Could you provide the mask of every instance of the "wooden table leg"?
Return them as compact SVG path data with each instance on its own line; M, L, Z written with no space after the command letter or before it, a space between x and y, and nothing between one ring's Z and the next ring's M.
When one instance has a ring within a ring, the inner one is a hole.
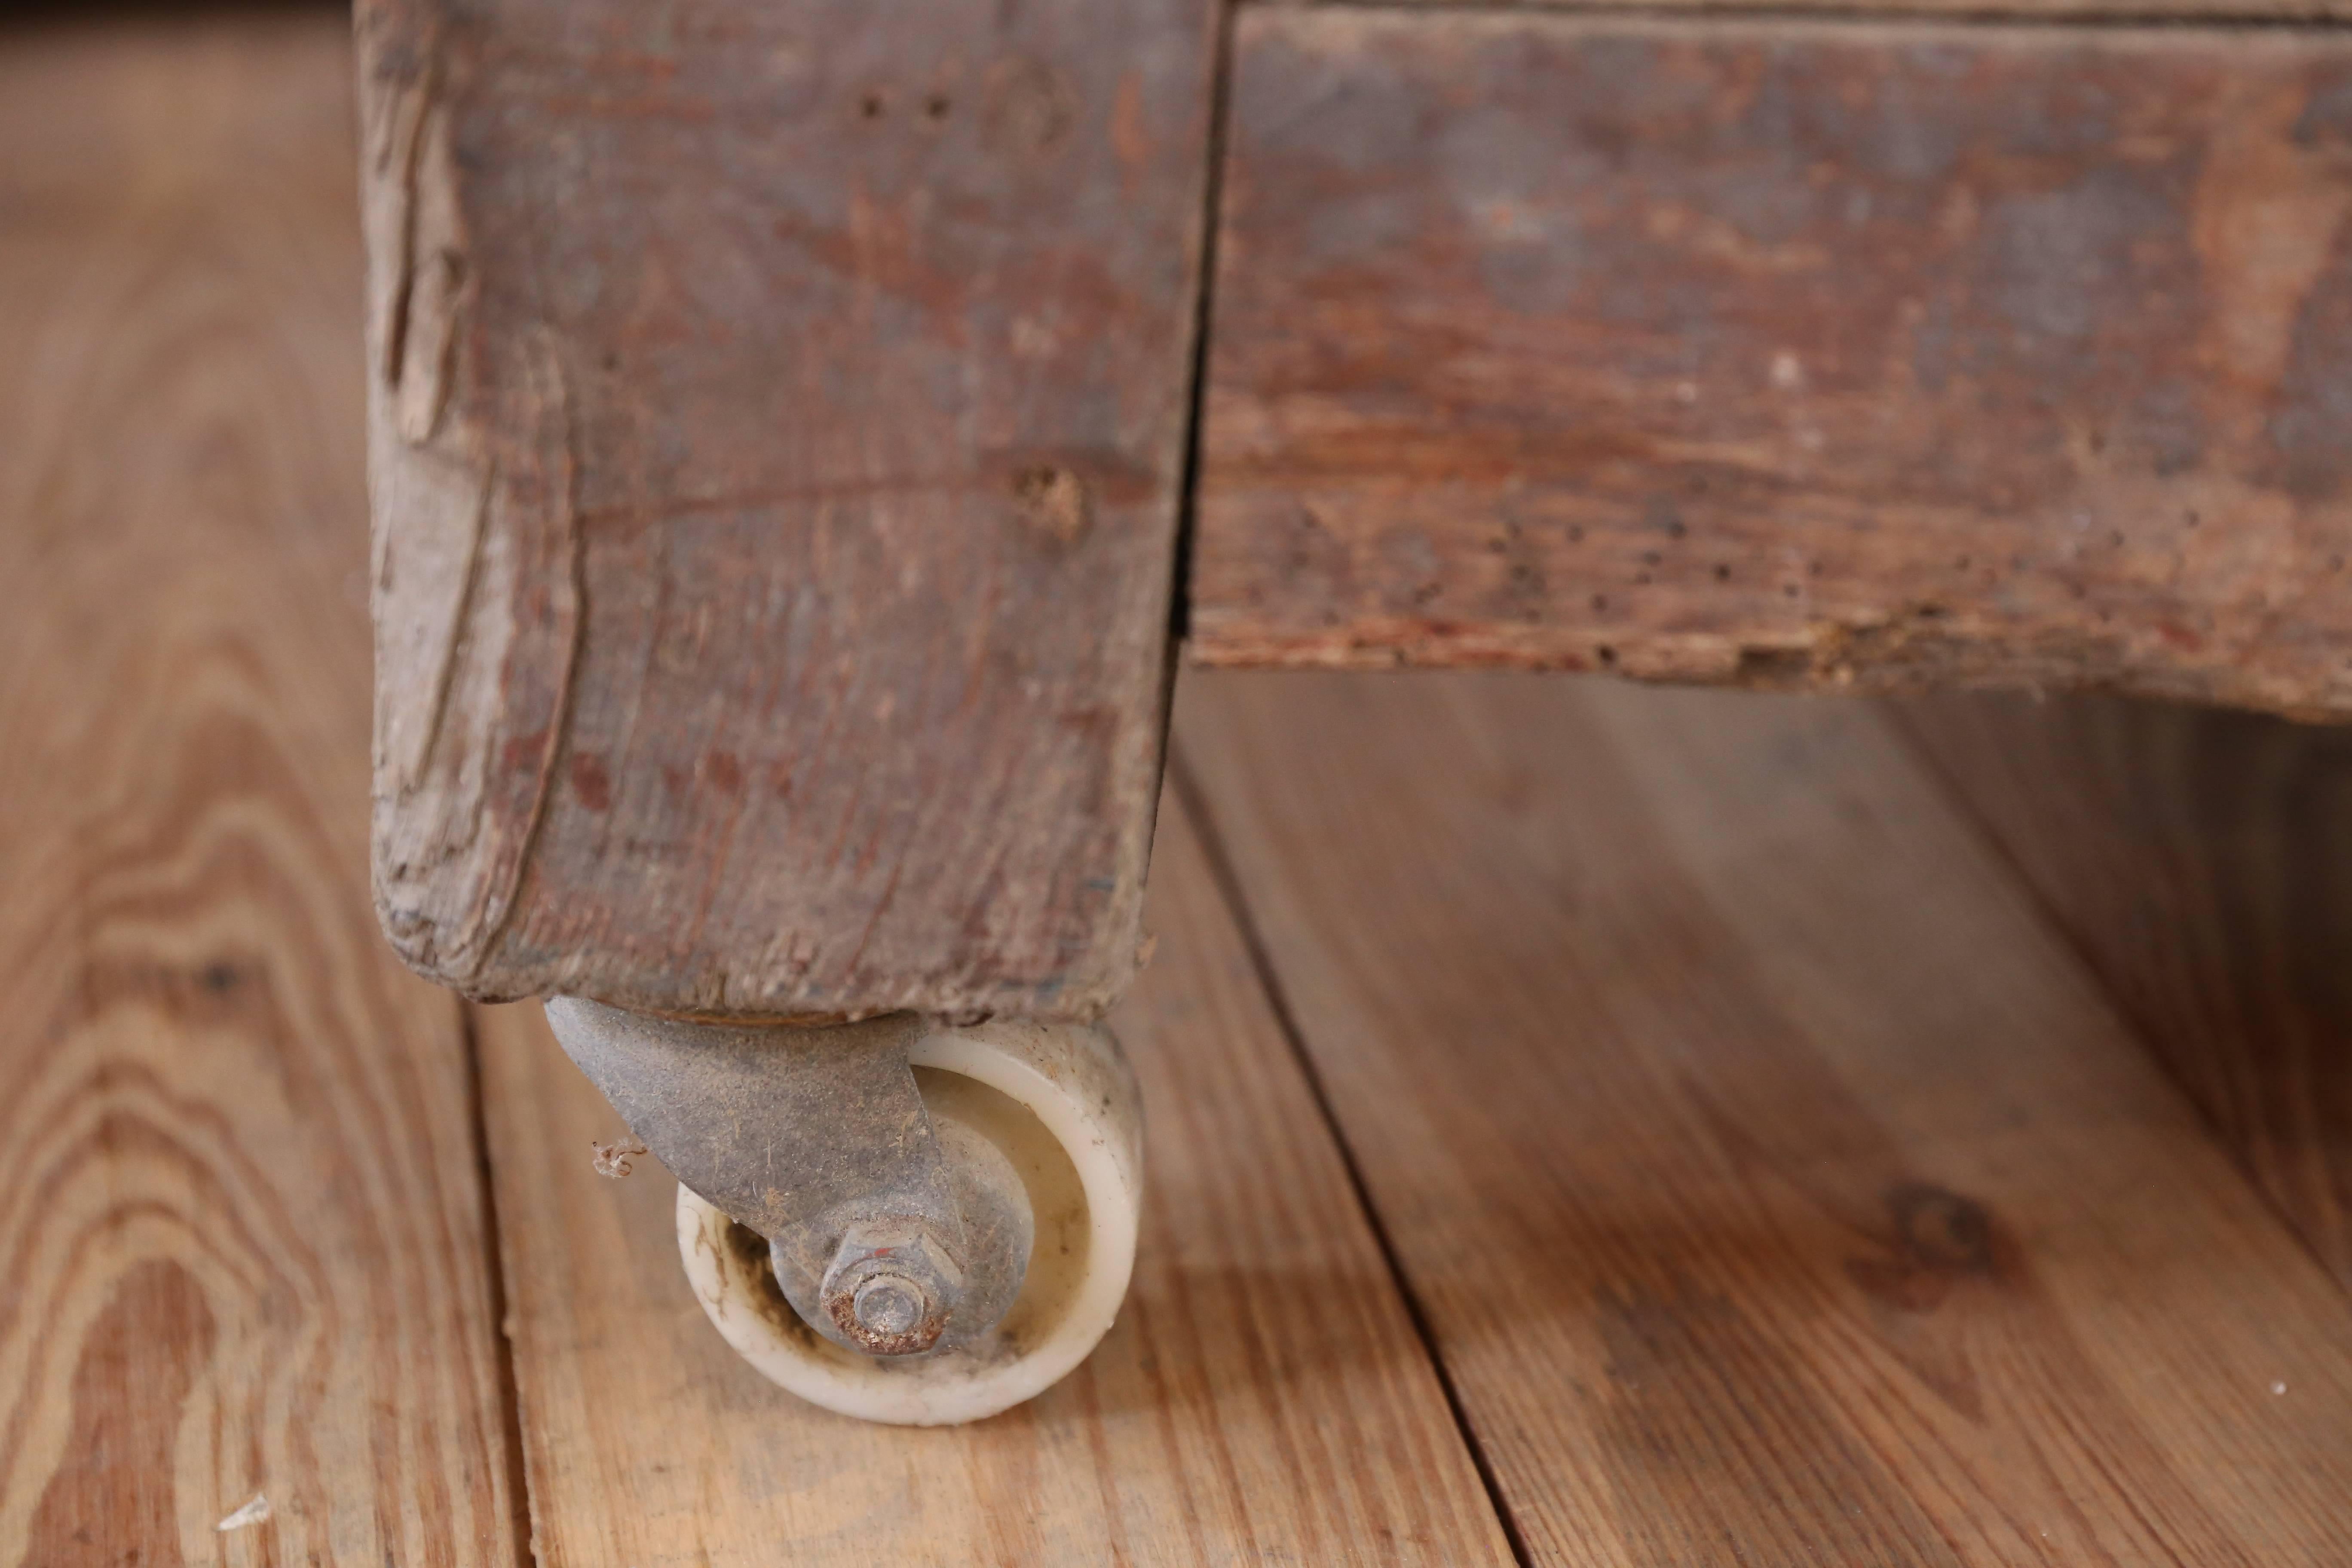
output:
M647 7L629 0L361 0L378 658L374 873L383 923L412 966L481 998L565 992L667 1014L1099 1013L1131 976L1166 709L1171 581L1196 310L1215 18L1210 0L1055 0L1013 9L978 0L877 8L846 0Z

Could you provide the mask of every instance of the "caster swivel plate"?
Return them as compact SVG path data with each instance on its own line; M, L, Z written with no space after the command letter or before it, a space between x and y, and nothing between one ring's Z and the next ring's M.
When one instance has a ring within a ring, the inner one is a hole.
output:
M993 1021L959 1027L905 1015L826 1027L722 1026L654 1018L583 1000L556 997L545 1008L559 1041L678 1181L677 1233L686 1272L712 1325L759 1372L796 1395L843 1415L887 1423L941 1426L982 1418L1037 1394L1077 1365L1111 1325L1131 1274L1140 1197L1139 1101L1133 1078L1110 1035L1097 1026Z

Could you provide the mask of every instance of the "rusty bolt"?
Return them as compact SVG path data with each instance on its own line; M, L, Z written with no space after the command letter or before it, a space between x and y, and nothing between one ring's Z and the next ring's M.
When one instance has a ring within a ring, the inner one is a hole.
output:
M963 1274L950 1250L924 1222L909 1219L892 1219L853 1226L845 1235L820 1286L820 1304L835 1326L852 1342L873 1355L912 1355L929 1350L940 1340L961 1291Z
M886 1273L867 1277L853 1293L854 1315L861 1331L878 1338L894 1339L912 1333L926 1314L927 1302L909 1281Z

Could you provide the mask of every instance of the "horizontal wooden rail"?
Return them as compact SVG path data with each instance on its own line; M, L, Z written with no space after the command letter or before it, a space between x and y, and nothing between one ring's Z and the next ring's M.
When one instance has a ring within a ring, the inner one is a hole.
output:
M1194 657L1215 665L1496 664L1767 685L2098 684L2317 716L2352 710L2352 37L2318 31L1577 19L1541 12L1470 14L1433 7L1251 9L1237 26L1190 608Z

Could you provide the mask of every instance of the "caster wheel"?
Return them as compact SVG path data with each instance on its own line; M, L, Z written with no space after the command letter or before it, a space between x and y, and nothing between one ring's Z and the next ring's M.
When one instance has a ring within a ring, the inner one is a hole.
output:
M917 1356L870 1357L833 1341L803 1321L777 1282L766 1240L681 1185L676 1218L685 1271L713 1327L760 1373L799 1397L842 1415L887 1424L933 1426L979 1420L1036 1395L1076 1367L1110 1328L1130 1279L1140 1203L1140 1102L1132 1077L1111 1037L1098 1027L992 1022L928 1030L907 1052L928 1115L950 1162L1015 1172L1034 1230L1026 1268L1010 1308L986 1331Z

